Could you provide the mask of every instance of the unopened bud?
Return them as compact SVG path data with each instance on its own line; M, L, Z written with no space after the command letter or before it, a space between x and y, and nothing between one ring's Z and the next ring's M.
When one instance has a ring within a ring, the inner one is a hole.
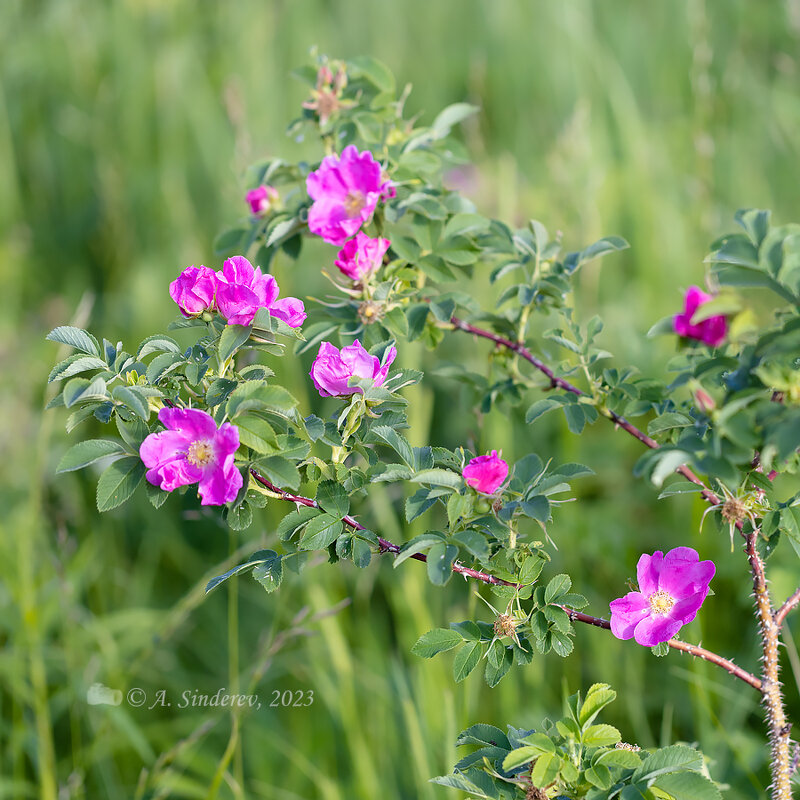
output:
M708 414L716 409L716 404L712 396L701 387L694 392L694 399L697 407L705 413Z

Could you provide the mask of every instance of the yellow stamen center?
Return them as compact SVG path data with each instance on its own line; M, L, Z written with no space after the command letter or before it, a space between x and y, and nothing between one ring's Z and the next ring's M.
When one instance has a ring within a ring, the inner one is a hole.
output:
M187 461L194 466L203 467L207 466L213 459L214 455L210 442L203 440L199 440L194 442L189 446L187 454Z
M355 218L366 205L366 199L363 193L355 190L352 190L346 196L344 202L344 208L349 218Z
M649 597L649 602L651 610L655 615L665 615L672 609L675 604L675 600L664 590L658 590Z

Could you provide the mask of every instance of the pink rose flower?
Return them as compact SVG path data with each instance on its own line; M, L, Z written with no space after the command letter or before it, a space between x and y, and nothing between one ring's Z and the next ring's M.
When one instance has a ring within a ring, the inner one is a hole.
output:
M694 619L709 591L709 583L715 573L715 565L711 560L700 561L697 551L687 547L679 547L670 550L665 556L662 551L657 551L651 556L644 554L640 557L637 567L639 589L611 602L611 631L617 638L625 640L633 638L642 646L652 647L673 638L681 627Z
M370 273L375 271L381 266L383 257L390 245L390 240L383 238L371 238L360 231L353 239L348 240L339 252L335 264L345 275L354 281L359 281Z
M713 299L712 295L706 293L696 286L691 286L686 292L684 300L684 312L673 317L673 329L677 335L698 340L712 347L717 347L724 341L727 331L727 321L725 315L714 316L693 325L690 320L698 308Z
M253 268L249 261L242 256L235 256L225 261L221 272L217 272L217 308L226 319L229 325L251 325L259 308L264 307L274 316L285 321L292 327L299 327L306 318L303 302L296 298L286 298L278 300L280 290L274 276L262 273L260 267Z
M491 495L495 493L508 476L510 466L498 454L497 450L492 450L490 455L479 456L470 460L461 473L467 484L482 494Z
M268 213L277 201L279 197L278 191L272 186L265 185L256 188L247 192L246 197L246 201L250 206L252 214L256 216L260 216Z
M189 317L197 315L214 308L216 287L216 277L214 271L204 266L197 267L192 266L185 269L176 280L170 283L169 290L170 297L178 304L183 315Z
M341 246L361 228L362 224L370 220L378 201L389 188L381 173L381 167L369 151L359 152L353 144L345 148L340 157L336 155L326 156L316 171L310 173L307 178L307 192L314 202L308 213L308 224L311 232L322 237L328 243Z
M234 454L239 445L238 428L227 422L218 429L212 417L204 411L196 409L162 408L159 412L159 420L168 430L148 435L140 446L140 457L148 469L146 476L148 481L166 491L172 491L181 486L197 483L202 505L222 505L235 499L243 483L242 475L234 464Z
M384 354L383 363L376 357L369 354L357 339L353 344L339 349L329 342L322 343L309 373L316 388L322 397L335 396L343 396L364 392L360 387L349 386L348 381L352 376L372 380L375 387L382 386L387 376L389 368L395 359L398 352L394 346L389 347Z

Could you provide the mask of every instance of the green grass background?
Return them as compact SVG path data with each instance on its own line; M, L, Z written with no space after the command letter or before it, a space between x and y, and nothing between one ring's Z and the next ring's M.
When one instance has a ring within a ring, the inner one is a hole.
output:
M702 256L741 206L771 207L781 223L797 217L800 5L787 2L531 2L460 0L260 0L219 3L182 0L5 0L0 9L0 415L0 708L0 798L123 798L144 797L304 799L440 798L455 794L426 782L456 762L453 741L462 727L477 721L531 727L560 711L563 694L601 680L621 690L605 718L641 746L700 740L730 798L763 797L768 778L757 697L723 673L674 653L664 660L596 629L580 629L570 659L539 658L489 691L477 672L459 686L450 679L450 655L423 662L408 652L420 633L486 611L463 581L434 590L418 564L374 564L366 571L318 563L270 597L248 577L203 598L202 586L231 559L268 544L283 508L273 505L243 534L230 535L215 519L174 498L158 513L142 499L101 518L93 509L94 475L53 476L56 463L69 444L61 412L44 413L46 376L57 350L42 338L51 327L72 320L132 345L173 318L166 285L185 265L214 262L212 238L244 213L242 174L248 162L267 155L316 157L313 145L283 135L306 93L288 74L314 45L333 56L375 55L414 87L408 107L429 120L446 103L468 100L483 110L462 132L477 165L469 192L481 210L520 225L535 216L576 248L612 232L628 238L633 248L583 273L576 301L584 318L599 310L608 324L601 343L648 375L662 376L673 342L645 342L642 333L679 303L681 287L702 281ZM476 423L469 398L446 379L431 377L412 395L413 442L500 448L514 459L530 451L591 465L598 475L579 482L580 501L558 511L551 533L559 547L553 570L567 569L598 615L625 587L640 552L691 544L719 563L714 596L685 635L756 669L746 562L711 525L698 534L702 505L691 497L656 502L656 491L629 476L639 446L601 422L579 439L554 417L528 429L502 408ZM183 691L245 690L255 671L262 709L243 716L233 738L228 713L176 706ZM278 259L274 270L287 295L323 292L318 271L330 261L330 248L309 246L298 264ZM403 542L426 524L404 525L396 493L379 492L358 511L388 538ZM172 707L88 706L85 692L95 680L122 691L141 686L153 700L161 689ZM282 364L280 376L307 407L333 410L310 396L306 360ZM488 348L453 335L441 354L485 371ZM781 548L770 562L775 593L785 596L797 582L795 555ZM788 638L784 673L790 710L798 717L797 650ZM308 708L268 708L276 690L314 690ZM432 366L430 356L415 345L400 357L406 365ZM304 608L317 615L346 600L351 604L325 617L293 623ZM477 273L467 289L486 287L486 274Z

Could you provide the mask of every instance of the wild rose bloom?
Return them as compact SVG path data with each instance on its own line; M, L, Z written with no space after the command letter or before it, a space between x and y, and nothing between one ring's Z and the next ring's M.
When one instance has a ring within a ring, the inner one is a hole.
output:
M339 252L335 263L342 273L354 281L359 281L367 275L375 271L381 266L383 257L390 245L390 240L383 238L372 238L359 231L356 237L347 241L344 246Z
M234 464L234 454L239 445L238 428L227 422L218 429L212 417L204 411L196 409L162 408L159 412L159 420L168 430L148 435L140 446L140 456L148 470L145 475L148 481L166 491L172 491L181 486L197 483L202 505L222 505L235 499L243 483L242 475Z
M382 386L387 376L389 368L395 359L398 352L394 346L389 347L384 354L382 364L377 357L370 355L357 339L353 344L339 349L329 342L322 343L309 373L316 388L322 397L335 396L344 396L363 392L362 388L348 385L349 378L354 377L372 380L375 387Z
M279 289L276 279L271 275L262 273L260 267L253 268L249 261L241 256L235 256L225 261L221 272L217 272L217 308L230 325L251 325L259 308L264 307L273 315L283 320L292 327L299 327L306 318L303 302L296 298L285 298L278 301Z
M176 280L170 283L169 290L170 297L178 304L183 315L189 317L197 315L203 312L214 308L216 287L217 283L214 271L204 266L197 267L193 266L185 269Z
M497 450L492 450L490 455L479 456L470 460L461 473L467 484L482 494L491 495L495 493L508 476L510 466L498 454Z
M271 186L265 185L256 188L247 192L245 200L250 206L253 215L260 216L269 212L278 199L279 195L277 190Z
M673 316L673 331L680 336L698 340L712 347L717 347L724 341L727 331L727 321L725 315L714 316L693 325L690 320L699 307L712 300L713 296L708 294L696 286L691 286L686 292L684 300L684 312Z
M668 640L675 636L681 627L694 619L709 591L709 583L715 573L715 565L711 560L700 561L697 551L687 547L680 547L670 550L665 556L662 551L657 551L651 556L644 554L640 557L637 567L639 589L611 602L611 631L617 638L625 640L633 638L642 646L651 647Z
M381 167L369 151L359 152L354 145L348 145L340 155L330 155L325 157L316 171L310 173L307 178L307 192L314 202L308 213L309 230L332 245L341 246L361 228L362 224L370 220L378 201L388 189L386 181L382 178Z

